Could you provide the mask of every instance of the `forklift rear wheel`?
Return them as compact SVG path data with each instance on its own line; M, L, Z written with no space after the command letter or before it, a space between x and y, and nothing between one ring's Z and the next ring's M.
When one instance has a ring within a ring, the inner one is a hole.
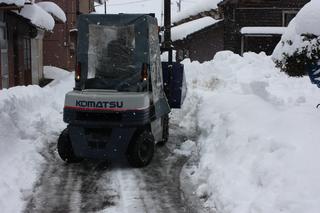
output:
M162 146L163 146L167 143L169 136L169 116L168 114L162 117L162 127L163 129L162 140L157 143L157 145Z
M60 158L68 163L76 163L81 161L82 159L78 157L75 156L73 150L70 138L68 129L67 128L63 130L59 137L57 147Z
M151 161L153 157L155 149L155 145L154 138L150 130L144 130L143 132L139 134L136 138L134 138L128 148L127 156L129 164L134 167L139 168L147 166Z

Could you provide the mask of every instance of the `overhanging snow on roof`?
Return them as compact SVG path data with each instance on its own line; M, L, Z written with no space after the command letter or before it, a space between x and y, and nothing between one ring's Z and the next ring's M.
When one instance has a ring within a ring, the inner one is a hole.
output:
M187 18L198 14L202 12L209 11L213 9L217 9L218 7L218 3L219 3L223 0L202 0L200 1L192 7L185 10L179 13L175 14L172 18L172 22L174 23Z
M26 0L0 0L0 4L13 5L19 6L19 7L24 5L26 2Z
M39 6L36 4L28 4L24 6L19 13L18 11L17 14L20 15L25 18L30 20L31 23L37 27L43 29L50 31L53 30L55 23L55 22L52 16L47 12Z
M187 36L203 29L207 27L215 24L221 21L222 20L217 20L211 17L205 17L195 20L176 26L172 28L172 33L171 38L172 36L172 41L181 40L182 40L187 37Z
M58 5L53 2L40 2L36 4L41 7L43 9L49 13L57 19L65 23L66 21L66 16L64 12Z
M244 35L278 35L282 35L285 31L286 27L243 27L240 32Z

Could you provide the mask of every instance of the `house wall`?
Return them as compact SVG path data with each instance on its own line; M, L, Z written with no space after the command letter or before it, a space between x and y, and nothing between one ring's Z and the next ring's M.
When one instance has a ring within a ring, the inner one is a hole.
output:
M190 35L185 39L174 42L174 47L178 52L178 56L181 60L184 58L189 58L193 61L197 61L202 62L211 60L217 52L223 50L223 38L224 32L223 34L224 29L222 25L217 27L209 27L203 30L194 33ZM183 54L183 57L180 55Z
M43 45L44 51L44 65L54 66L69 70L74 70L75 64L75 53L73 49L75 41L70 36L70 31L76 27L77 16L82 13L92 12L94 8L92 0L51 0L62 8L66 14L67 18L66 23L58 23L57 21L52 33L46 32Z
M9 79L9 87L20 85L28 85L32 83L31 72L31 39L37 35L37 29L28 24L28 22L23 18L11 12L8 12L6 18L7 25L8 47L8 57Z
M249 51L258 53L263 51L264 52L268 55L270 55L272 54L275 47L279 42L281 38L281 35L270 35L266 36L252 35L246 35L242 37L243 47L243 52L247 52Z
M225 23L224 32L224 38L225 36L224 45L225 49L230 50L236 53L241 54L241 37L240 30L242 27L255 26L286 26L286 23L284 19L286 13L295 13L299 11L302 6L310 0L240 0L235 2L226 3L222 5ZM265 49L266 52L269 52L274 49L275 45L268 45ZM281 39L278 37L279 41Z
M4 88L3 87L3 83L4 84L8 83L6 81L6 77L4 76L6 71L4 66L5 64L3 60L2 61L3 51L5 50L7 51L6 31L6 29L5 25L6 25L4 21L4 12L2 11L0 11L0 89ZM5 88L6 86L4 85L4 86Z

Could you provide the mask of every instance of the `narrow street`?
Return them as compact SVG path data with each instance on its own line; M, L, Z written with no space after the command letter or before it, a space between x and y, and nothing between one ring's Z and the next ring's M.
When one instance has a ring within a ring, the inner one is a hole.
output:
M157 147L154 159L148 167L140 169L135 169L128 166L126 162L97 162L87 161L77 164L66 164L61 161L58 156L55 142L52 143L44 155L47 159L47 165L44 167L43 172L34 189L33 196L28 199L24 213L43 212L119 212L123 213L136 212L172 213L189 212L181 196L179 178L180 172L187 158L181 155L173 154L173 150L179 146L186 138L176 124L172 124L170 131L171 135L167 144L163 147Z

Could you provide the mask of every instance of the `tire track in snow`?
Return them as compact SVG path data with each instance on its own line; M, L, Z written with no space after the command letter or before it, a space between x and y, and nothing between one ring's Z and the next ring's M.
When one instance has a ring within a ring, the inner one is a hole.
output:
M48 153L43 154L47 161L48 162L39 180L34 189L33 196L29 199L24 213L50 212L54 213L75 212L93 212L101 210L109 206L114 204L118 196L114 193L110 193L110 190L100 186L101 179L102 177L104 182L108 182L108 171L106 162L93 162L87 161L77 164L64 164L58 157L56 151L56 144L52 143L49 148ZM107 194L113 194L111 196Z
M116 175L120 186L120 198L121 212L126 213L136 212L155 213L183 213L190 212L184 202L181 196L180 183L180 173L183 166L187 159L186 157L179 155L175 155L169 151L172 150L179 144L185 140L183 134L179 131L179 127L171 124L170 128L170 132L173 133L170 137L167 146L162 147L158 147L153 160L147 167L140 169L135 169L123 166L115 166L112 169Z
M116 162L112 165L105 162L100 162L84 161L78 164L65 164L58 157L56 149L56 143L52 143L46 152L44 151L43 156L47 159L47 163L37 185L35 186L33 195L28 201L26 208L25 213L44 212L77 212L84 213L88 212L127 213L135 212L148 213L186 213L195 211L189 211L181 196L180 183L180 173L183 166L188 159L181 155L173 154L171 151L177 147L186 139L183 133L176 124L170 124L170 136L167 145L163 147L158 147L153 160L151 164L145 168L139 169L130 168L125 162Z

